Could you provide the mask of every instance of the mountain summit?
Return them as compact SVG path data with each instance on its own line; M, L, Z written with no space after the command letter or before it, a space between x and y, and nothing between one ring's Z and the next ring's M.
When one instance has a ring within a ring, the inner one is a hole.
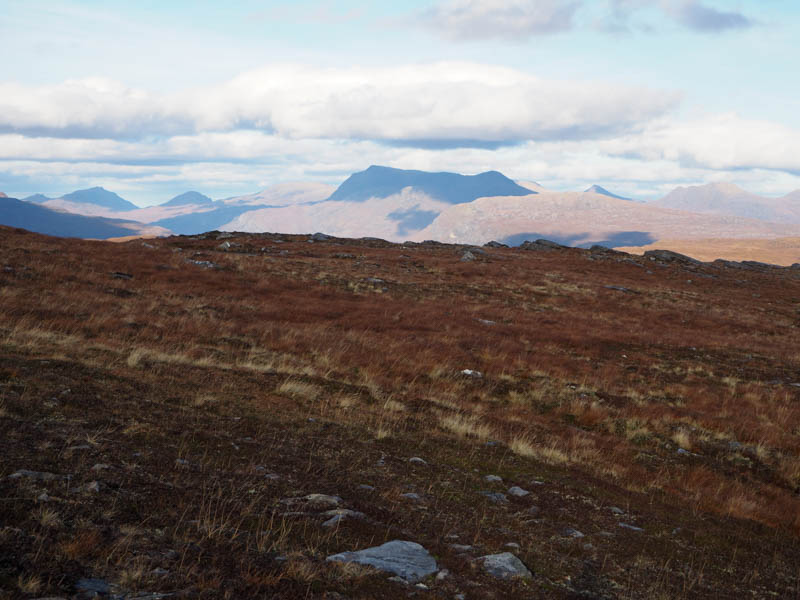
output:
M61 196L63 200L76 203L91 204L111 209L117 211L122 211L135 210L139 207L120 197L120 196L101 187L95 187L87 189L80 190Z
M593 193L605 196L622 200L632 200L629 198L617 195L596 184L595 184L585 190L584 193Z
M213 200L207 196L195 191L190 191L179 195L162 204L161 206L172 206L195 205L201 205L212 204Z
M482 197L509 196L524 196L537 193L521 186L497 171L491 171L469 176L446 172L435 173L413 170L404 170L380 166L371 166L364 171L352 174L327 200L331 201L363 202L371 198L384 198L400 193L404 188L411 187L437 200L451 204L467 203Z

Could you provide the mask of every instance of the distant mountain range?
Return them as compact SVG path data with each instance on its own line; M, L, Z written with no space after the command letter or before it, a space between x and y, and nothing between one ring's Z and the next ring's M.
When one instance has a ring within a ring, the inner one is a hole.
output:
M709 214L732 215L780 223L800 224L800 189L780 198L767 198L747 191L731 183L714 183L700 186L678 187L661 199L652 203L657 206Z
M344 237L380 237L392 241L433 239L477 245L493 239L514 245L540 236L569 245L645 246L662 240L747 239L773 239L800 235L800 189L781 198L764 198L731 184L712 184L677 188L656 202L636 202L594 184L583 192L554 192L534 182L514 181L495 170L470 176L453 173L438 173L373 166L350 176L338 187L316 183L283 183L252 194L216 200L195 191L183 193L157 206L142 208L99 186L53 198L39 194L26 198L25 205L48 210L48 233L84 237L117 237L120 228L130 231L166 231L178 234L194 234L212 230L298 233L321 232ZM80 229L75 221L61 221L51 214L96 219L88 229ZM1 224L11 224L11 213L22 215L20 206L7 204L0 216ZM33 228L35 219L16 217L15 226Z
M135 236L148 236L152 237L169 234L167 230L157 227L120 219L112 219L100 217L92 217L53 210L34 203L11 198L4 195L0 200L0 224L25 229L39 233L62 237L72 237L92 239L105 239Z

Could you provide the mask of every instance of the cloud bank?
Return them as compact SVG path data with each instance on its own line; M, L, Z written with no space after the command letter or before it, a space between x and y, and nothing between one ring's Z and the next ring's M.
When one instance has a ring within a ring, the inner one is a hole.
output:
M66 138L101 138L127 140L193 134L253 130L291 139L317 138L417 143L423 146L444 142L457 146L459 141L514 143L526 140L569 139L590 139L636 130L675 107L679 99L676 93L595 83L544 81L514 69L469 63L437 63L383 68L324 69L293 65L280 65L247 72L221 85L166 95L130 88L119 82L102 79L85 79L48 86L0 85L0 132Z

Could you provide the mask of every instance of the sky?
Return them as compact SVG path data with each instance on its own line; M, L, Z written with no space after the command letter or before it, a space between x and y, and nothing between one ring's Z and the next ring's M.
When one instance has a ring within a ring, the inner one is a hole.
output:
M677 186L729 181L758 193L777 197L800 188L800 3L793 0L408 0L400 3L347 0L239 1L0 0L0 190L16 198L41 192L53 197L85 187L103 186L140 205L155 205L190 189L218 198L250 193L287 181L316 181L336 184L370 165L472 174L492 169L557 190L579 190L596 183L620 194L644 200L658 198Z

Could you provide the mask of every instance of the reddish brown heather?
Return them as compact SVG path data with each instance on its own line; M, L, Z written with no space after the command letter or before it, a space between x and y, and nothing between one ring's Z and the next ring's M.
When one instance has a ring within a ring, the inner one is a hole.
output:
M0 227L0 597L70 596L80 578L103 578L120 593L169 592L181 597L372 598L382 596L497 598L683 598L798 597L800 503L800 270L772 268L739 269L571 249L546 252L490 248L463 262L461 247L437 244L393 245L372 240L308 241L307 236L235 234L108 243L58 239ZM389 581L383 573L324 562L328 554L373 546L395 538L421 542L451 574L420 589ZM479 569L471 557L507 550L508 541L521 544L516 553L535 573L531 581L497 582ZM334 494L367 517L332 527L286 500L312 493ZM480 491L502 492L516 484L532 494L495 505ZM72 478L7 477L22 469ZM561 535L568 526L587 534L578 540ZM483 481L486 473L503 476L504 486ZM471 554L451 548L453 542L475 547ZM425 458L427 467L407 462L413 455ZM401 496L408 491L422 496L416 503Z

